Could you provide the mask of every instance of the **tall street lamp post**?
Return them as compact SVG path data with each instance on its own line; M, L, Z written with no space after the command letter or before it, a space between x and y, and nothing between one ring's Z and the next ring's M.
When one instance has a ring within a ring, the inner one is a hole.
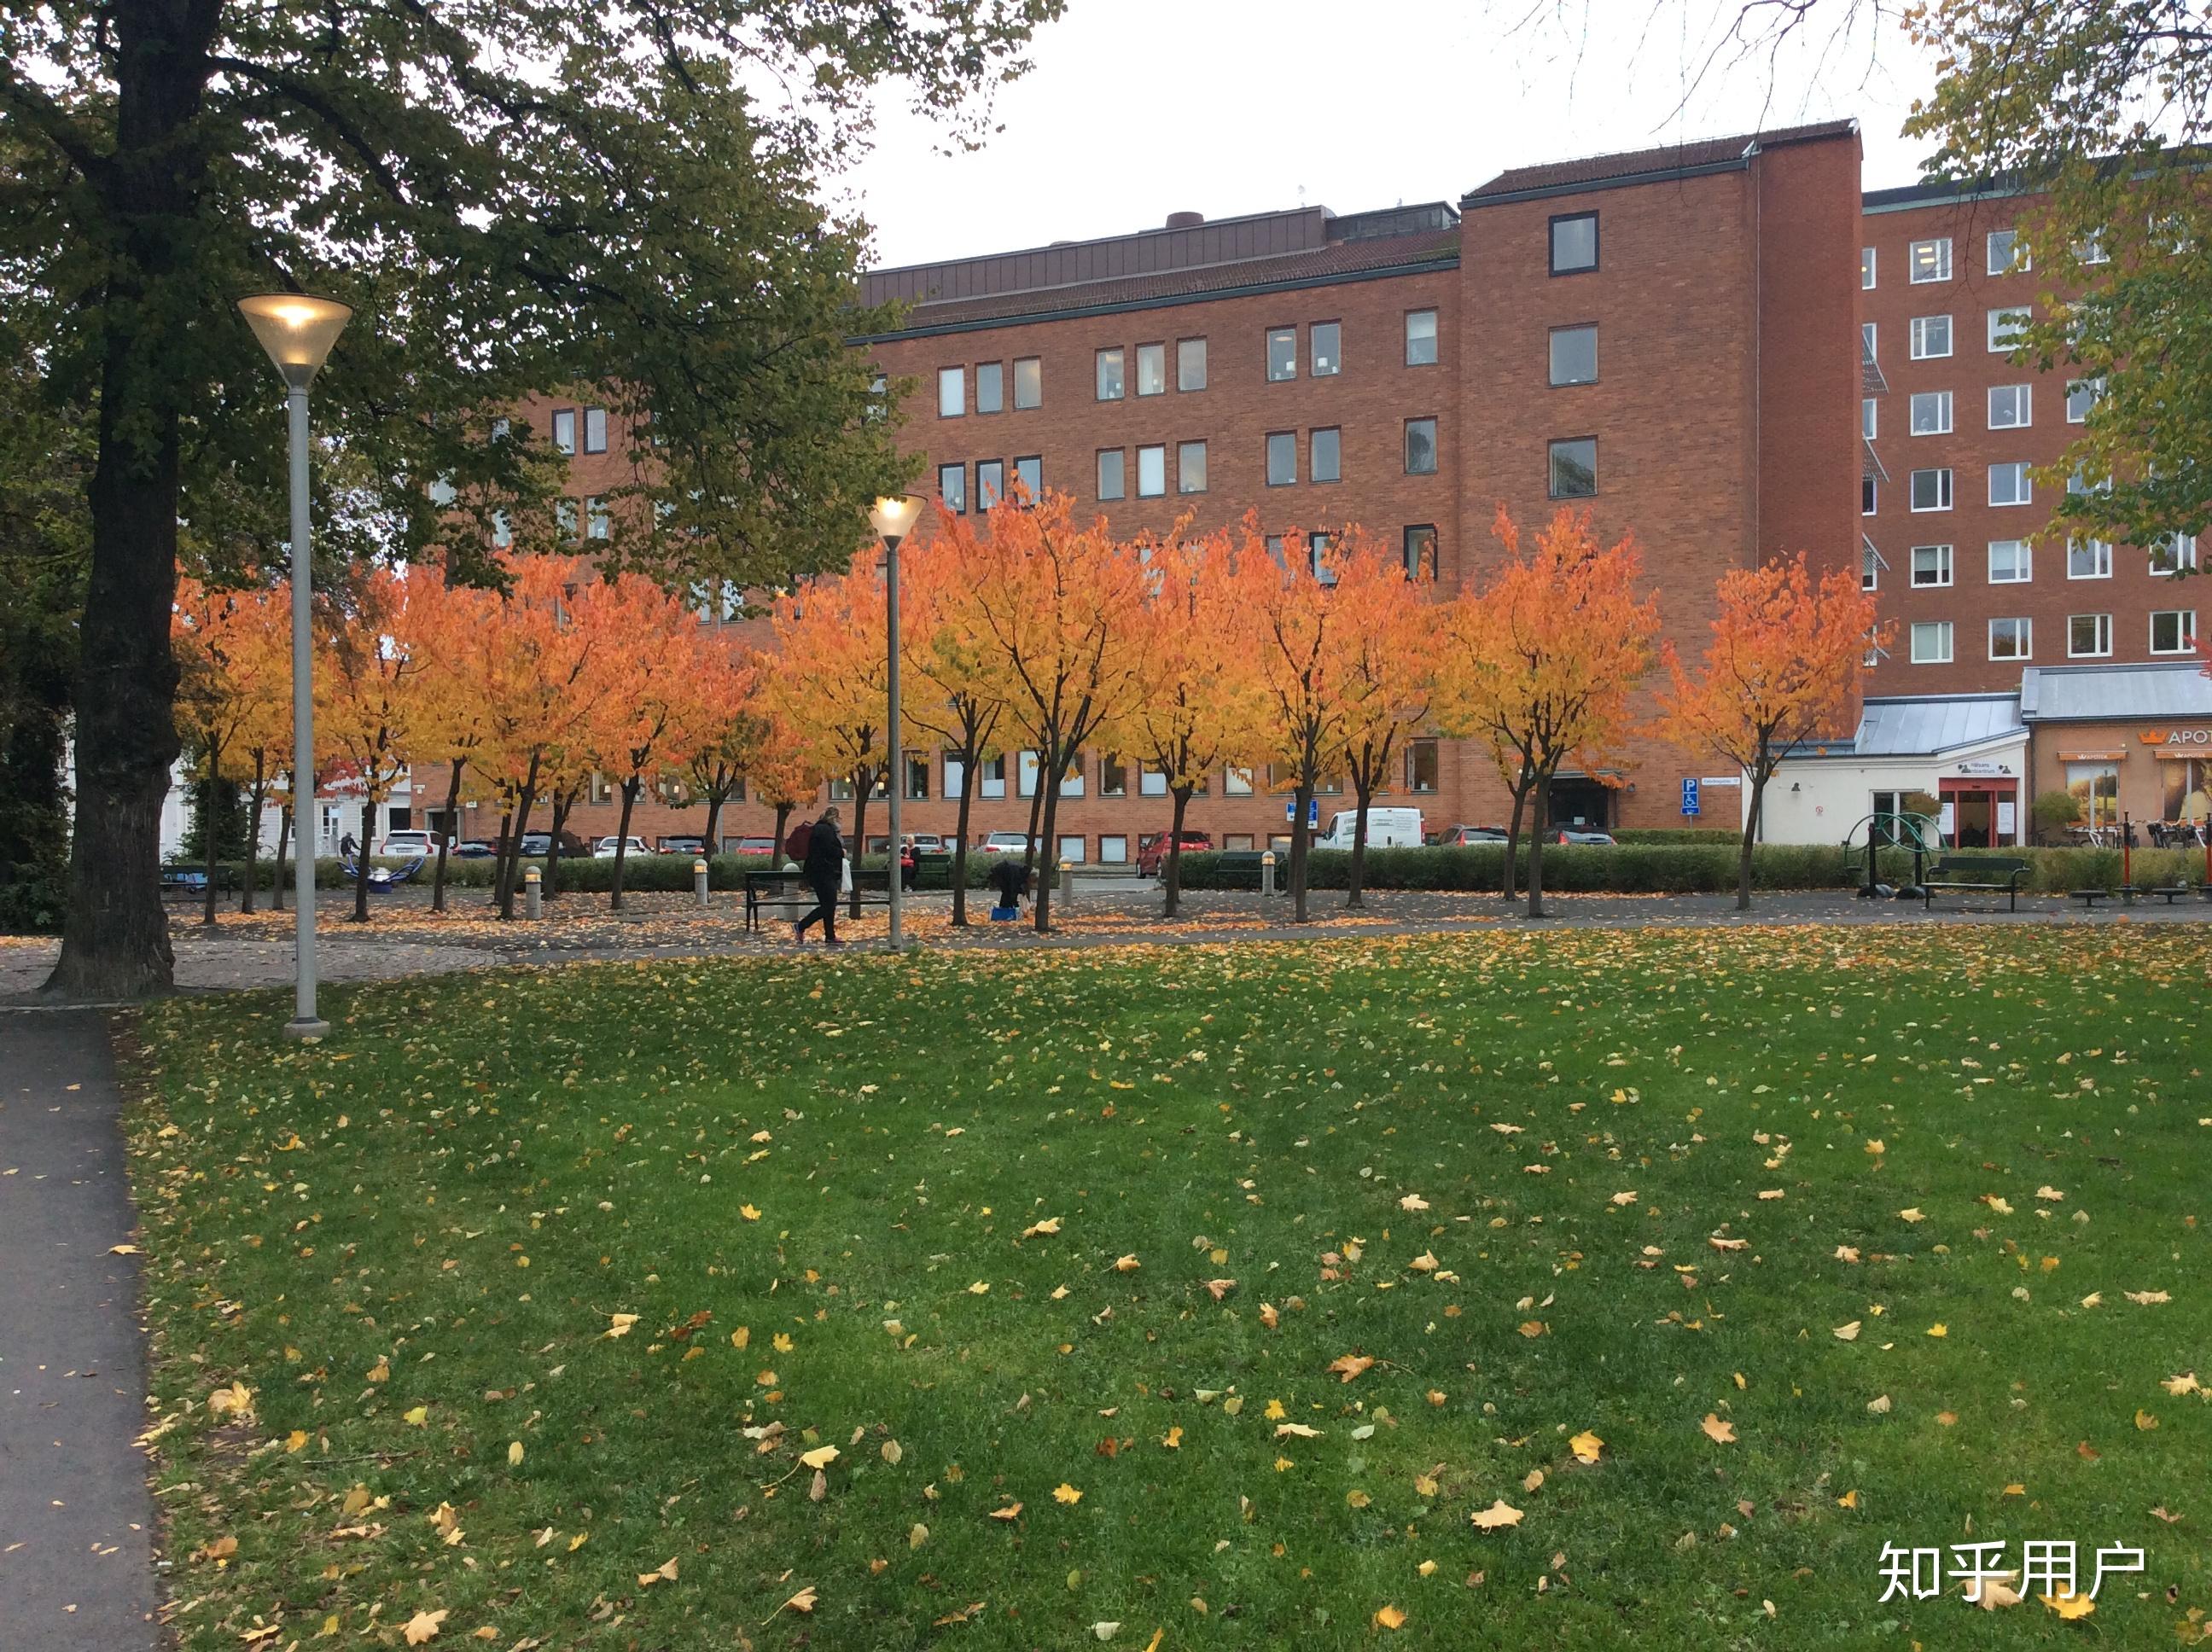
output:
M309 477L309 386L352 313L350 307L329 299L282 293L248 296L238 307L288 386L289 415L294 727L293 797L295 837L296 950L295 1015L283 1029L292 1038L319 1038L328 1034L328 1024L318 1017L315 942L315 858L305 842L313 801Z
M870 513L871 523L885 547L885 564L888 664L889 829L890 845L887 868L887 902L889 943L895 951L902 944L902 801L904 782L901 712L898 548L921 513L922 501L911 496L878 498ZM855 855L864 852L865 844L855 847Z

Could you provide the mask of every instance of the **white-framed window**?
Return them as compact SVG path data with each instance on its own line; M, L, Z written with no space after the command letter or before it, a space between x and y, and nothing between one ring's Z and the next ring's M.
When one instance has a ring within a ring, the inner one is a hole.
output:
M2074 244L2074 252L2078 260L2086 264L2099 264L2109 260L2109 253L2105 246L2103 234L2100 231Z
M586 407L584 410L583 432L583 450L587 453L599 453L607 452L608 438L608 415L605 407Z
M1039 754L1032 750L1024 750L1017 752L1016 772L1017 793L1019 797L1030 798L1036 795L1040 768Z
M2027 617L1990 618L1988 627L1987 658L1993 661L2005 660L2023 661L2032 658L2033 621Z
M1407 312L1405 317L1405 363L1408 366L1434 365L1438 360L1437 313L1433 308Z
M1862 355L1863 362L1872 363L1877 361L1877 324L1869 321L1862 323Z
M1916 622L1910 628L1910 659L1913 664L1948 664L1953 659L1953 624L1950 621Z
M938 414L940 418L963 416L966 406L966 370L963 366L940 367L938 374Z
M1872 441L1877 436L1879 398L1863 398L1862 409L1862 434L1863 440Z
M1949 357L1953 354L1952 317L1943 314L1913 318L1911 322L1909 351L1911 360L1922 360Z
M1949 544L1916 545L1911 549L1910 582L1914 588L1949 587L1953 583L1953 546Z
M1990 506L2024 506L2032 503L2033 485L2029 465L2025 462L2005 462L1988 466L1988 501Z
M1116 865L1125 864L1129 860L1128 840L1126 835L1102 835L1099 840L1099 859L1102 864Z
M2185 654L2194 652L2196 618L2195 610L2154 610L2149 616L2149 651L2155 655Z
M1885 564L1879 552L1870 541L1863 537L1861 566L1861 583L1863 590L1870 592L1879 589L1880 572Z
M2112 547L2110 542L2092 538L2069 538L2068 544L2068 578L2071 580L2110 579L2113 570Z
M2020 308L1993 309L1986 313L1987 347L1991 353L2008 353L2014 349L2030 318L2028 311Z
M1862 473L1862 514L1869 517L1876 514L1878 504L1878 487L1877 479L1872 473Z
M550 427L552 444L557 452L566 455L573 455L577 452L576 413L574 409L559 409L551 413Z
M1953 508L1954 472L1949 467L1914 470L1910 477L1911 509L1914 512L1944 511Z
M2094 483L2089 481L2082 466L2077 466L2069 476L2067 485L2067 491L2069 495L2087 495L2093 493L2110 493L2112 484L2109 476Z
M2154 576L2168 576L2194 570L2198 565L2197 541L2195 536L2178 532L2161 536L2148 548L2148 571Z
M2108 613L2070 615L2069 621L2069 658L2094 658L2109 656L2112 651L2112 616Z
M1224 795L1231 796L1254 796L1254 770L1249 768L1230 767L1224 772Z
M1139 795L1145 797L1163 797L1168 795L1170 790L1166 771L1146 768L1139 768Z
M1164 444L1139 446L1137 450L1137 493L1139 497L1158 497L1164 495L1166 489L1166 450Z
M1988 542L1988 580L1991 585L2024 583L2032 581L2032 544L2026 539L2005 539Z
M1950 434L1953 429L1954 396L1950 390L1912 392L1910 403L1910 430L1913 436Z
M1987 235L1985 263L1988 273L1992 276L2027 272L2033 265L2028 248L2021 242L2016 229L1990 231Z
M2027 384L1992 386L1987 391L1987 426L1990 430L2027 428L2032 425L2032 386Z
M1908 252L1909 282L1915 284L1948 281L1952 278L1952 240L1947 237L1914 241L1910 244Z
M958 757L948 755L942 759L942 798L948 801L957 800L963 796L965 785L965 765Z
M1004 754L981 757L977 764L979 779L977 796L983 799L1003 799L1006 795L1006 764Z
M1863 290L1873 290L1876 285L1877 252L1874 246L1862 247L1861 264L1861 283Z
M2102 380L2094 378L2070 382L2067 387L2066 407L2067 422L2077 424L2085 422L2092 408L2101 394L2103 386Z

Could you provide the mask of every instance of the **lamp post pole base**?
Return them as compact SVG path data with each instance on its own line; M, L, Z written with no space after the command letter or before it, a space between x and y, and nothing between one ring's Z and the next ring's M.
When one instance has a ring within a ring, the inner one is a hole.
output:
M295 1017L283 1023L283 1032L289 1038L302 1041L319 1040L328 1036L330 1029L329 1023L322 1019L308 1017Z

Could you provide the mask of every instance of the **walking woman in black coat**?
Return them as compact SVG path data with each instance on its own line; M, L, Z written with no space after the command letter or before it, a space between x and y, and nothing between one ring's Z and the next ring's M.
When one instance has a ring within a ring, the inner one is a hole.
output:
M802 876L817 897L817 907L794 924L794 941L803 943L807 928L819 920L827 946L842 945L836 935L836 912L845 854L838 811L834 805L826 809L811 827L802 866Z

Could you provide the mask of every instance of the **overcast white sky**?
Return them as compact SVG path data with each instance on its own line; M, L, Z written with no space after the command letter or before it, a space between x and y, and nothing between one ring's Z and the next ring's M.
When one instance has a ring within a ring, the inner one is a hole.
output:
M1728 52L1694 89L1689 84L1741 10L1741 0L1069 0L1068 15L1037 37L1032 73L997 95L1001 131L979 153L939 155L933 128L887 100L873 152L844 182L875 230L877 265L908 264L1158 227L1170 210L1193 210L1215 218L1319 203L1340 213L1459 196L1507 167L1846 116L1862 122L1868 188L1908 183L1918 177L1921 148L1897 134L1912 101L1933 80L1930 65L1889 22L1839 39L1830 31L1846 8L1770 59ZM1533 9L1539 20L1520 30L1513 23Z

